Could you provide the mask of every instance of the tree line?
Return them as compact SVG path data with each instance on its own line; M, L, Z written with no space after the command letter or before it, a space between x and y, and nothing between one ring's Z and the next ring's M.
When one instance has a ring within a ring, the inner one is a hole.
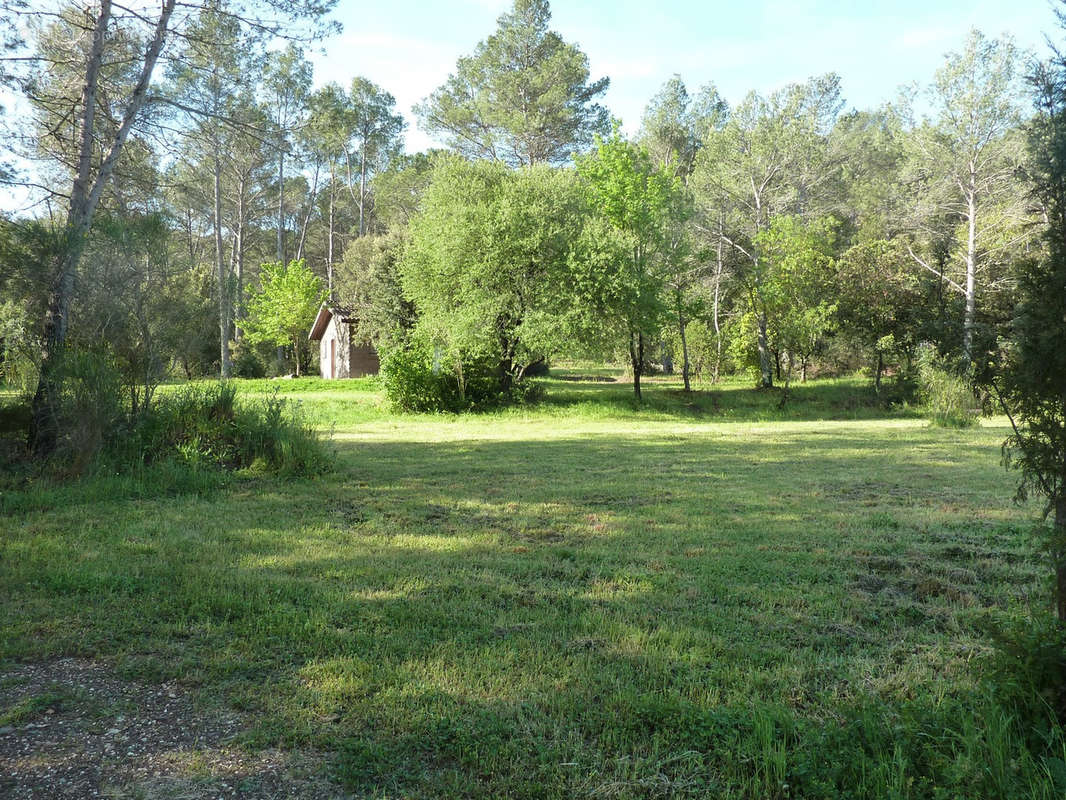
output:
M547 0L517 0L489 34L415 110L421 126L445 145L440 151L403 153L404 121L387 89L361 77L315 90L306 48L332 31L329 2L235 4L212 0L179 6L165 2L154 20L103 1L87 5L59 3L44 13L13 4L3 77L29 111L11 123L4 181L31 185L39 202L31 214L9 215L0 229L3 369L8 382L23 381L34 393L34 446L49 449L66 348L103 349L126 375L134 411L164 375L259 375L281 369L276 347L301 371L313 358L281 311L328 299L354 308L359 337L454 384L461 397L468 377L483 374L493 392L508 393L550 359L572 354L624 359L637 397L648 370L679 371L685 383L750 370L761 387L867 367L880 393L886 374L906 382L922 345L975 380L999 363L1017 297L1017 263L1040 250L1050 211L1034 188L1027 132L1034 109L1025 80L1033 65L1009 38L991 39L973 30L926 85L874 110L846 110L839 78L831 73L729 104L711 83L694 92L676 75L649 101L636 134L626 136L601 103L609 78L593 76L581 47L553 32Z

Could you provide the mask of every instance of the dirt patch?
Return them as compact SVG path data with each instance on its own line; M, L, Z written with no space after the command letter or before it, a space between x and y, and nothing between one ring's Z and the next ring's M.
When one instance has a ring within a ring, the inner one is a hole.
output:
M65 659L48 663L17 666L0 672L0 791L0 796L14 800L71 800L84 798L197 799L229 797L247 800L333 798L348 798L324 775L328 754L271 750L251 753L234 744L234 738L249 726L249 720L233 711L209 712L196 707L188 693L175 684L149 685L121 680L109 666L93 661Z

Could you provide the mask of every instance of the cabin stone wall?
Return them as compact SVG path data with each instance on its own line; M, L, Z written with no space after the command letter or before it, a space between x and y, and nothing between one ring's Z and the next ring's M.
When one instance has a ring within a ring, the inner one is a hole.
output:
M372 346L354 343L350 324L342 321L339 317L333 316L328 324L320 342L320 375L324 378L351 378L377 374L380 369L379 355Z

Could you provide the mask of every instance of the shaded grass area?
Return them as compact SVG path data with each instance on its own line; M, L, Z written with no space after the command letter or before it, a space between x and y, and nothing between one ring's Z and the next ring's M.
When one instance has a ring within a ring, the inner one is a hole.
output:
M473 417L390 415L370 381L330 383L286 381L322 424L334 424L340 467L326 478L289 482L263 478L236 481L219 493L132 499L74 492L0 518L0 659L42 659L64 654L113 658L129 677L185 680L208 701L225 702L257 714L248 745L313 746L335 752L334 774L351 790L373 797L855 797L1056 796L1055 778L974 676L986 646L985 625L1043 599L1045 566L1034 553L1028 530L1035 509L1012 507L1010 478L997 465L1002 426L948 432L875 409L851 382L813 384L778 411L775 398L733 386L689 398L667 383L648 386L646 407L628 408L628 385L549 380L545 404ZM245 382L245 392L270 392L269 382Z

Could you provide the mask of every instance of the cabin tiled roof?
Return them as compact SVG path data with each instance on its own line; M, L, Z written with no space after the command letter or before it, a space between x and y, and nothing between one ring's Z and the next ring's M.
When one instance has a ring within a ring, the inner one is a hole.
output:
M320 308L309 334L309 340L321 340L330 321L335 316L339 317L345 323L350 322L354 312L353 308L336 304L327 303L323 303Z

